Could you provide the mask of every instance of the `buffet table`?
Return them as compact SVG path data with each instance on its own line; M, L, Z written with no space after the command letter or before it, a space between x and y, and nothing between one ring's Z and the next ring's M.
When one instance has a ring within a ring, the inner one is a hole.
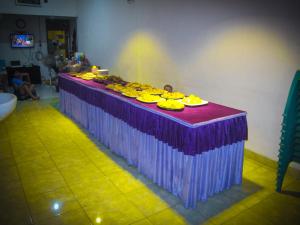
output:
M159 108L154 104L147 104L124 96L111 90L107 90L104 85L91 81L87 81L64 74L60 74L59 79L61 111L79 123L101 142L114 152L124 157L130 165L136 166L139 172L143 174L160 186L171 192L183 200L185 207L196 207L198 199L204 201L210 196L229 188L233 185L241 183L242 177L244 142L247 138L247 124L245 112L213 103L198 107L185 107L182 112L167 111Z

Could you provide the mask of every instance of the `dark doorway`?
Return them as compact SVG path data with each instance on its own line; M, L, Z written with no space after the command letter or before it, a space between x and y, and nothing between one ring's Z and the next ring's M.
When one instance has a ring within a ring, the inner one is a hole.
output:
M66 58L71 58L77 50L76 31L76 19L74 18L68 19L52 18L50 19L46 19L47 41L47 43L48 53L52 55L61 55L65 57Z

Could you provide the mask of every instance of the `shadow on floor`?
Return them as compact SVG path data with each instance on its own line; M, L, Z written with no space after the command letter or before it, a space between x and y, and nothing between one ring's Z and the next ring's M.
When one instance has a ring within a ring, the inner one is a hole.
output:
M299 198L300 198L300 192L285 190L284 190L280 192L282 194L294 197Z

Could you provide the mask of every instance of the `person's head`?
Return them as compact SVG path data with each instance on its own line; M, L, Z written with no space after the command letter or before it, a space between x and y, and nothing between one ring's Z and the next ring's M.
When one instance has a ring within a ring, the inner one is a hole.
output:
M14 73L14 77L16 78L20 78L21 77L21 73L20 72L16 70Z
M167 84L164 86L164 90L169 91L167 92L172 92L173 91L173 87L171 85Z

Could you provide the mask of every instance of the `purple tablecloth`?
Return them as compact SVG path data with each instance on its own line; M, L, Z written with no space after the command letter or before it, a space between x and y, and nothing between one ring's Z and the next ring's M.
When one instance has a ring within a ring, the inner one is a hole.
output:
M144 104L134 99L130 99L112 91L105 89L104 85L96 83L92 81L87 81L72 77L66 74L60 74L59 79L59 84L60 88L69 93L74 95L92 105L99 107L116 118L120 119L140 131L149 134L175 148L187 155L194 155L223 146L239 142L247 139L247 128L246 113L242 111L212 103L205 106L192 108L186 107L182 112L177 112L167 111L157 108L155 104Z

